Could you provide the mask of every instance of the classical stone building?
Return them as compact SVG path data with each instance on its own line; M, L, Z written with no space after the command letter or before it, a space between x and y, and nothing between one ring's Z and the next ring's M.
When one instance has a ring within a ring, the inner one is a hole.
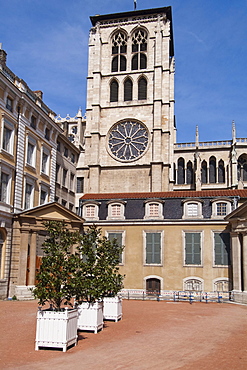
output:
M235 244L231 242L231 226L225 217L244 203L247 197L247 139L236 137L236 129L233 121L231 140L225 141L199 142L199 129L196 128L195 141L190 143L177 143L174 113L174 57L172 15L170 7L93 16L89 39L87 103L85 135L85 150L82 154L80 173L84 180L84 194L80 201L81 216L86 220L85 225L98 224L106 237L115 238L126 247L120 259L120 271L125 274L125 289L143 292L160 292L176 290L217 291L235 290L238 301L242 299L242 285L234 283L234 277L237 272L231 269L236 265Z
M41 91L34 92L28 87L27 83L14 74L6 65L6 52L0 47L0 176L0 297L4 298L8 295L22 295L21 290L15 291L15 287L28 285L29 278L25 281L17 276L27 276L27 262L30 253L34 254L35 248L34 243L25 246L17 243L13 229L14 217L28 210L56 201L71 211L75 211L76 173L76 166L79 158L80 150L68 139L66 131L55 120L55 113L44 104ZM19 244L19 249L24 248L26 254L18 254L17 248ZM21 256L19 261L16 261L17 256ZM32 270L36 268L34 263ZM15 271L17 265L19 270Z

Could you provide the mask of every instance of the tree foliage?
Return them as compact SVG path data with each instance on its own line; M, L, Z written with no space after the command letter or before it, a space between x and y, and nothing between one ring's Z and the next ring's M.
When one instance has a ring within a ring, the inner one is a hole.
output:
M74 292L74 276L77 263L75 254L71 254L72 247L79 244L82 236L77 232L72 232L68 230L65 221L55 221L51 220L44 223L47 233L47 237L43 245L44 255L42 259L42 263L39 271L36 276L37 283L33 291L34 297L39 299L39 304L43 305L48 301L54 309L60 311L62 303L71 305L70 302Z
M105 237L101 235L101 230L94 225L87 229L82 238L82 242L78 249L80 257L79 262L79 267L76 274L76 298L78 302L85 301L92 303L99 299L101 299L106 296L114 296L122 289L124 276L120 275L118 266L119 262L119 257L122 252L124 247L120 245L118 245L116 240L110 241Z
M44 255L40 269L36 276L37 283L33 291L34 297L39 299L39 304L43 305L48 302L56 310L61 310L61 304L67 304L71 305L71 300L74 296L78 302L87 301L91 303L106 296L115 296L123 287L123 277L119 272L118 264L119 262L119 257L123 250L122 246L118 245L116 240L110 241L105 237L101 235L101 230L94 226L89 227L86 232L82 235L77 232L71 232L64 221L48 221L44 223L47 233L47 237L43 245ZM73 246L76 252L71 253Z

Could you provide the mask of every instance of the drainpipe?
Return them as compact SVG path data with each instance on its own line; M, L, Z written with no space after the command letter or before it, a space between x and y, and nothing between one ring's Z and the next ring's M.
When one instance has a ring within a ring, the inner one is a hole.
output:
M7 292L6 297L8 300L9 296L10 288L11 268L13 243L13 226L14 222L15 206L15 185L14 183L13 196L13 204L12 213L11 228L10 245L9 264L8 278L7 287ZM21 108L20 105L18 105L17 110L18 113L17 118L17 122L16 139L17 141L18 140L18 131L20 116L20 112ZM16 140L16 148L15 158L16 160L17 152L17 142ZM14 173L14 178L16 178L16 167Z

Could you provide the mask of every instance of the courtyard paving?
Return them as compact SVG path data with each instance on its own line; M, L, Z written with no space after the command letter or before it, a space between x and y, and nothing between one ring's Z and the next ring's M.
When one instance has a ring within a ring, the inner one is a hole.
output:
M247 369L247 306L221 303L208 303L168 302L123 300L123 319L117 323L113 322L106 322L103 330L97 334L80 332L77 346L71 348L65 353L58 350L34 350L37 302L33 301L0 301L0 369L51 369L55 370L76 368L89 370L94 369L108 370L123 369L186 369L215 369Z

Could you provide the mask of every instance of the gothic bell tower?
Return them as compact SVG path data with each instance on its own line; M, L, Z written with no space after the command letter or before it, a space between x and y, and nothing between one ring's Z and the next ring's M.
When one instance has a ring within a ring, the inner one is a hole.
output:
M88 78L85 141L84 176L86 193L104 193L166 191L171 190L172 178L173 147L176 133L174 122L174 57L171 7L162 8L114 14L91 16L92 27L90 31L89 44Z

